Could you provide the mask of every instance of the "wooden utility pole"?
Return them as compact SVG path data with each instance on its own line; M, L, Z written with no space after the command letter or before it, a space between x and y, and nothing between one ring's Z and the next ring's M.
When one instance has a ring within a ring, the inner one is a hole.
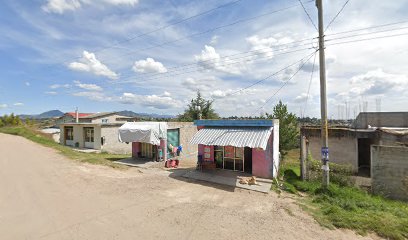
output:
M322 146L321 150L322 160L323 165L322 168L323 172L322 183L323 188L327 188L329 184L329 159L328 136L327 106L326 85L325 57L324 36L323 11L323 5L322 0L316 0L316 5L318 9L318 19L319 41L319 55L320 77L320 89L321 111L321 134Z

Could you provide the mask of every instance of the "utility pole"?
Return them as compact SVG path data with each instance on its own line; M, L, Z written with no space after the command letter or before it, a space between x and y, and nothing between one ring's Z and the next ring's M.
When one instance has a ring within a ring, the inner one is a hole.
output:
M328 136L327 106L326 85L325 57L324 35L323 12L323 5L322 0L316 0L316 6L318 9L318 19L319 41L319 55L320 77L320 88L321 110L321 134L322 146L321 150L322 160L323 165L322 168L323 172L322 183L322 188L327 188L329 184L329 159Z

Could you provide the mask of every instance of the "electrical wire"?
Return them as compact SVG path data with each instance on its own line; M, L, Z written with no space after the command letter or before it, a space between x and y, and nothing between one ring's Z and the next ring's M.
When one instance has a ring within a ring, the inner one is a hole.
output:
M278 94L280 90L285 87L287 83L291 81L296 75L310 59L314 54L315 56L318 51L319 50L316 50L308 57L306 61L304 61L290 78L283 82L283 83L280 88L277 89L265 102L261 107L257 109L257 111L262 110L265 106L272 98L276 96L277 92Z
M150 78L145 78L144 81L160 80L160 79L172 77L202 71L204 69L200 68L195 70L189 71L184 71L177 73L175 70L176 74L171 74L165 73L159 74L163 76L161 76ZM286 52L274 55L276 56L283 55L296 52L313 49L310 47L308 48L304 48ZM217 65L217 67L223 67L236 64L244 63L249 61L253 61L253 59L249 59L241 62L235 62L224 64ZM136 81L134 80L129 80L125 81L119 81L111 82L116 84L129 83L133 83ZM131 78L137 78L137 76L129 76L129 78L122 78L123 80ZM270 56L267 56L258 58L259 59L266 58L270 58ZM220 70L214 69L218 71ZM246 56L249 57L251 56ZM199 67L201 66L196 66Z
M325 34L325 36L330 36L337 35L341 34L354 32L358 31L367 30L375 28L379 28L389 26L403 24L408 23L408 21L406 20L404 21L402 21L390 23L379 25L372 26L364 28L362 28L351 30L339 32L329 34Z
M370 38L360 39L348 41L339 42L326 45L327 46L339 45L344 44L358 42L364 41L375 40L380 39L393 37L402 36L408 35L408 33L401 33L403 34L399 34L384 36Z
M351 0L347 0L342 7L338 12L329 23L325 29L324 32L326 31L337 18L339 15L344 9L349 2Z
M137 53L141 51L151 50L152 49L175 43L183 40L188 39L208 33L216 31L225 28L233 26L238 24L255 20L266 16L280 12L299 6L299 4L295 4L287 7L257 15L252 17L242 19L232 22L228 24L221 25L213 28L208 29L204 31L191 34L177 39L164 42L154 45L149 47L143 48L133 51L127 53L114 58L108 59L111 60L115 60L119 58ZM306 2L308 3L313 2L313 0Z
M303 4L302 0L298 0L302 7L305 13L310 21L310 22L314 27L317 31L318 30L317 26L316 26L311 17L307 11L304 5Z
M408 29L408 26L403 27L390 29L387 29L378 31L365 33L357 34L341 37L330 39L328 39L324 42L328 42L336 40L343 39L352 38L360 36L376 34L381 33L394 31Z
M281 69L271 74L266 77L251 84L245 87L231 93L221 98L218 99L221 99L230 96L231 96L246 90L267 80L285 70L303 61L307 58L311 58L309 57L316 54L315 53L314 51L313 53L308 55L293 63L289 65L288 65ZM217 100L213 98L213 101Z
M313 78L315 66L317 54L315 54L314 57L312 68L311 76L309 82L308 89L307 93L304 107L302 115L302 119L303 118L305 114L307 109L307 105L309 97L309 96L311 85Z

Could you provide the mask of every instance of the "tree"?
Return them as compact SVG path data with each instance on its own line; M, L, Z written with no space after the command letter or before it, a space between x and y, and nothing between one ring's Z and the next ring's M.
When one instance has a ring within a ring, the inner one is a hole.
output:
M279 119L279 146L282 158L286 155L288 150L298 147L299 141L299 134L297 118L295 114L289 113L287 109L287 105L283 104L281 100L274 108L272 115L267 113L266 114L266 118Z
M184 113L178 116L179 121L191 121L199 119L200 107L201 111L202 119L218 119L219 115L215 112L212 106L213 101L204 99L201 94L198 90L196 98L191 100L190 104L188 104L187 108Z
M0 128L4 126L5 125L1 117L0 118Z

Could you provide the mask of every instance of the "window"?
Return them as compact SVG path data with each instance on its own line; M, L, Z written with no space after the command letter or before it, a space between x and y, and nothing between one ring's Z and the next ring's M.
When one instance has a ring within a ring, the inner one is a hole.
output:
M65 140L73 140L73 127L65 127Z
M94 128L92 127L86 127L84 128L85 142L94 142Z
M104 118L106 119L101 119L102 123L108 123L108 120L110 119Z
M216 165L219 168L227 169L237 171L244 171L244 148L235 147L231 146L216 146L215 145L214 150Z

